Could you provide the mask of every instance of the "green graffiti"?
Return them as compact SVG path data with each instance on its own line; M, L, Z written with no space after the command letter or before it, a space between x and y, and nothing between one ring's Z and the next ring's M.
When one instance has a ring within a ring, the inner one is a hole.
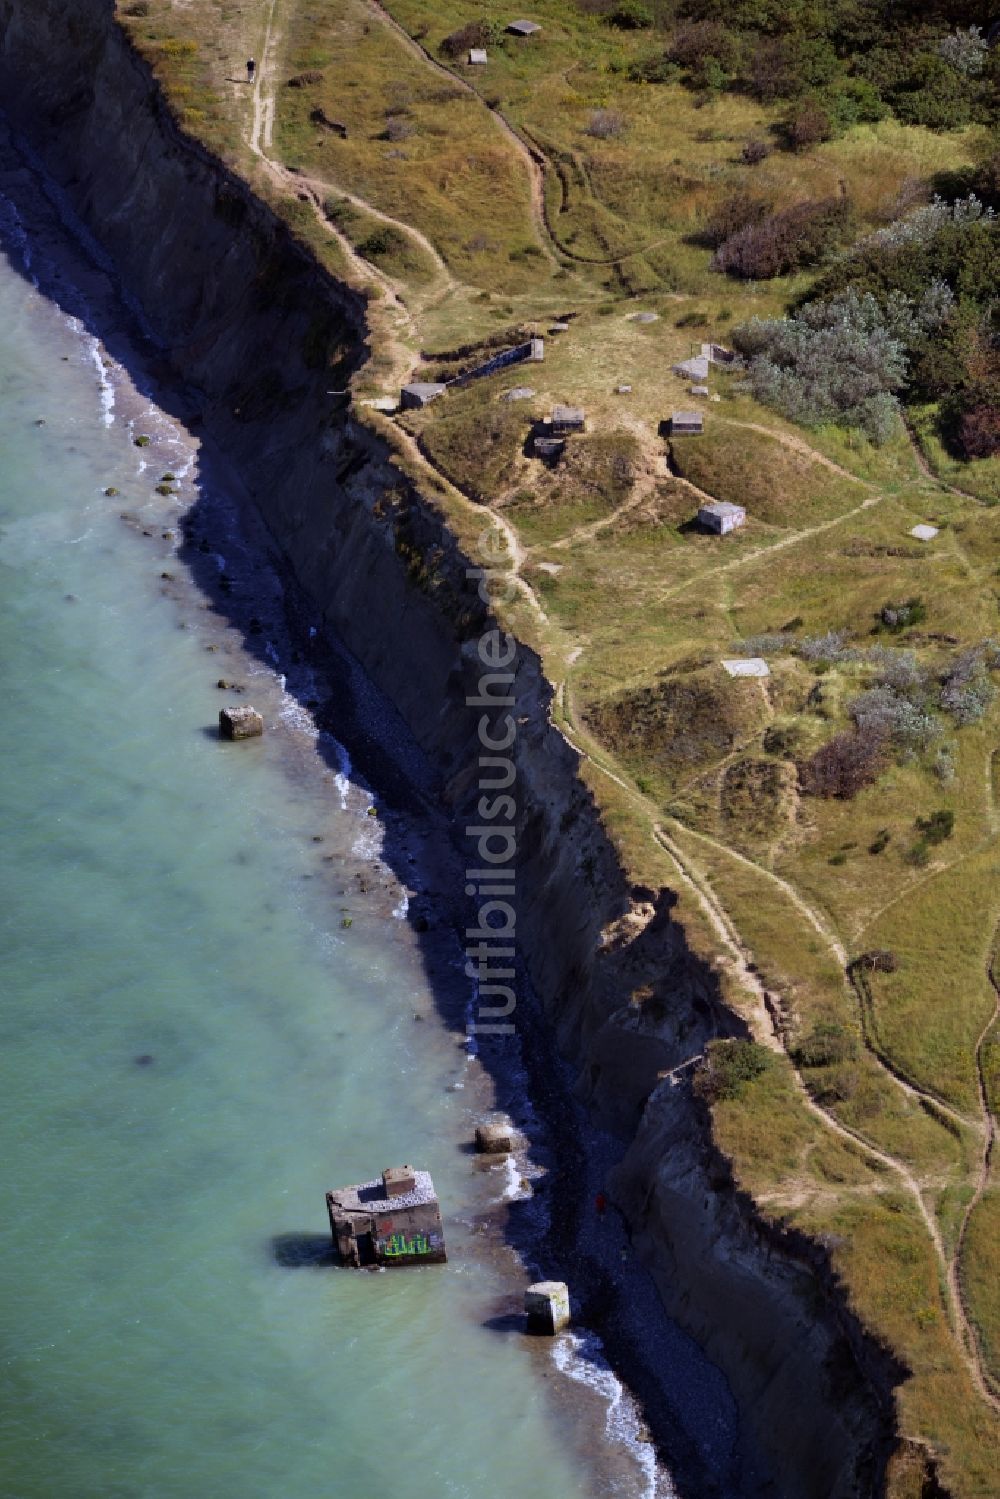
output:
M408 1240L404 1233L396 1232L389 1238L379 1242L378 1248L382 1255L389 1258L424 1255L430 1253L434 1245L434 1238L418 1233Z

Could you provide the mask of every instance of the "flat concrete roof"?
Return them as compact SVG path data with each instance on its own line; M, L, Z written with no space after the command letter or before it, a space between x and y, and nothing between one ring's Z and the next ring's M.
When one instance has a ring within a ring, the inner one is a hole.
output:
M921 523L911 529L910 534L917 539L924 541L928 541L933 540L939 533L939 529L928 524Z
M382 1178L356 1185L336 1189L328 1194L331 1202L345 1212L359 1212L388 1211L414 1207L436 1202L436 1195L429 1171L414 1170L415 1186L411 1192L392 1196L387 1196Z
M469 51L468 60L470 64L486 64L488 60L486 49L474 48Z
M519 35L530 35L542 30L540 24L529 20L519 20L507 24L506 31Z
M751 658L726 659L722 660L722 666L731 677L742 678L765 678L770 676L768 662L762 658Z
M699 506L699 514L710 514L718 516L745 515L745 508L732 502L716 501Z
M699 411L673 411L671 418L671 422L673 426L682 425L693 425L702 426L704 421L703 413Z

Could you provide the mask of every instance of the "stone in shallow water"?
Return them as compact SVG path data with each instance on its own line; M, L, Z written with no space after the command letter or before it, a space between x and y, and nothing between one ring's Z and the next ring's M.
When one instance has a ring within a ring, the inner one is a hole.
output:
M264 723L261 714L248 704L244 706L229 706L221 710L219 716L219 728L221 738L229 740L239 740L261 736L264 731Z
M547 1281L533 1284L525 1290L524 1305L529 1330L553 1335L569 1324L570 1318L568 1287L564 1282Z
M475 1141L477 1152L485 1154L508 1154L515 1149L514 1131L508 1123L501 1121L493 1121L476 1127Z

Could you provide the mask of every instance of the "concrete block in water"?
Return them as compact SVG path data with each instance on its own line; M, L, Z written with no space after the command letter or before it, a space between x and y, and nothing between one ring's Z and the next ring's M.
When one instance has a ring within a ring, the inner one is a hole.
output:
M568 1288L564 1282L547 1281L533 1284L525 1290L524 1305L529 1330L554 1335L570 1322L570 1310Z
M515 1138L513 1128L503 1121L493 1121L476 1127L475 1140L477 1152L496 1155L511 1153L515 1148Z
M408 1166L387 1168L379 1179L327 1193L326 1198L332 1233L342 1262L356 1267L381 1266L401 1266L443 1261L447 1259L440 1209L430 1175L425 1171Z
M219 725L220 737L227 740L239 740L261 736L265 730L262 715L250 705L224 707L219 713Z

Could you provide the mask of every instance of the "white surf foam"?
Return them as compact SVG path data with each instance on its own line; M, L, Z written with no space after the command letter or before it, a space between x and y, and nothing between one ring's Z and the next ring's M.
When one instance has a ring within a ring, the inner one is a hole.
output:
M627 1449L637 1464L644 1479L643 1499L676 1499L676 1491L666 1474L659 1468L653 1446L644 1435L635 1404L608 1364L600 1339L592 1332L568 1332L557 1339L553 1346L553 1359L558 1369L569 1378L592 1389L605 1400L607 1406L606 1435L610 1441Z

